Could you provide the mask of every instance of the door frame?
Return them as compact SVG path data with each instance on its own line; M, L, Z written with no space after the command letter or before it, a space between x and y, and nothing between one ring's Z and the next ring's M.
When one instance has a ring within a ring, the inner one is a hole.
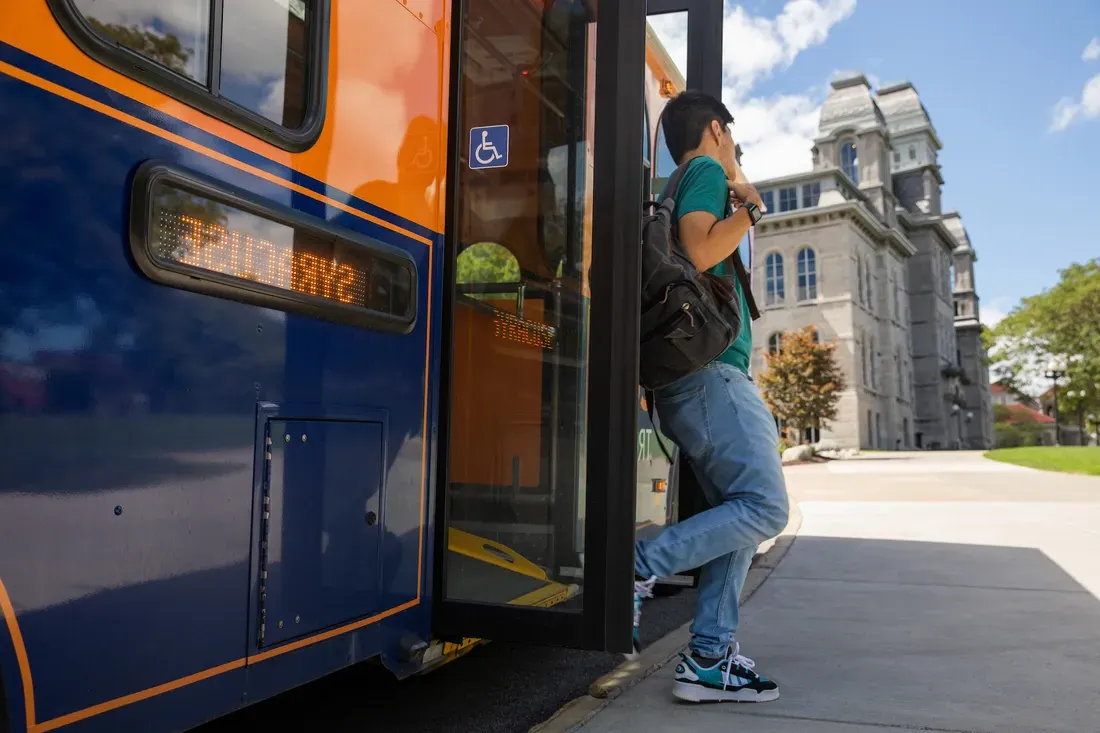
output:
M637 120L644 98L646 0L580 0L590 14L598 3L596 39L600 62L595 69L595 115L592 205L592 238L594 243L590 273L589 342L600 346L589 351L585 531L585 574L582 612L448 600L446 596L449 461L450 412L455 294L455 262L450 255L459 231L458 174L463 141L461 84L463 67L465 0L453 0L449 76L447 207L443 254L443 305L438 437L434 440L437 458L432 495L435 522L432 582L432 622L434 634L443 639L472 637L621 652L631 651L636 459L640 260L642 161L642 130Z
M686 88L703 91L718 99L722 97L723 20L724 0L647 0L646 16L686 12L688 17ZM676 473L676 481L670 481L670 491L677 492L668 499L676 505L676 523L681 522L709 508L694 471L682 460L677 460L670 470ZM675 577L692 576L691 587L698 587L699 570L695 569ZM652 153L656 160L657 150Z

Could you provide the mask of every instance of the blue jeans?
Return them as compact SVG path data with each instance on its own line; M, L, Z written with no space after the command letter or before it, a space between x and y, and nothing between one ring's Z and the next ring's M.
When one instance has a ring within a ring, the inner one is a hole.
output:
M751 376L730 365L716 361L703 370L683 378L655 393L655 406L662 432L674 442L693 468L711 508L669 527L652 540L638 540L635 549L635 571L640 577L668 576L701 567L700 585L690 647L692 651L710 658L722 658L733 641L739 618L739 599L754 552L760 543L779 534L787 524L789 505L779 452L777 427Z

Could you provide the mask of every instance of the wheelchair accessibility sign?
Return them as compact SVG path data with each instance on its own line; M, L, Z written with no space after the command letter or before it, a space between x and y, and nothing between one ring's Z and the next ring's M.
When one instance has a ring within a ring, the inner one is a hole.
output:
M509 134L509 125L496 125L471 128L469 150L469 168L474 169L506 168L508 162Z

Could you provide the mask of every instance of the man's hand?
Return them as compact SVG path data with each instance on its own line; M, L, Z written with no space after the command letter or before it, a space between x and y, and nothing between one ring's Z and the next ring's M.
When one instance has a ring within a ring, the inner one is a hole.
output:
M739 181L728 180L727 182L735 205L739 205L749 201L763 210L763 202L761 197L756 188L751 184L746 181L738 182Z

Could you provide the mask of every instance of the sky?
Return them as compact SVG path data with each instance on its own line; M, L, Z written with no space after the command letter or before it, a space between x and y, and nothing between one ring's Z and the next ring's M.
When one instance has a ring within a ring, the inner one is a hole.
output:
M938 155L943 177L943 208L959 212L978 256L975 272L982 322L992 326L1024 298L1056 284L1060 268L1100 256L1100 201L1094 197L1100 166L1100 0L1062 0L1046 9L1020 0L922 0L918 3L893 0L726 0L724 27L724 100L735 117L734 136L743 146L745 175L756 180L808 170L820 109L835 76L855 71L864 73L874 87L908 79L915 86L944 146ZM655 16L649 20L682 70L686 59L686 25L683 17Z

